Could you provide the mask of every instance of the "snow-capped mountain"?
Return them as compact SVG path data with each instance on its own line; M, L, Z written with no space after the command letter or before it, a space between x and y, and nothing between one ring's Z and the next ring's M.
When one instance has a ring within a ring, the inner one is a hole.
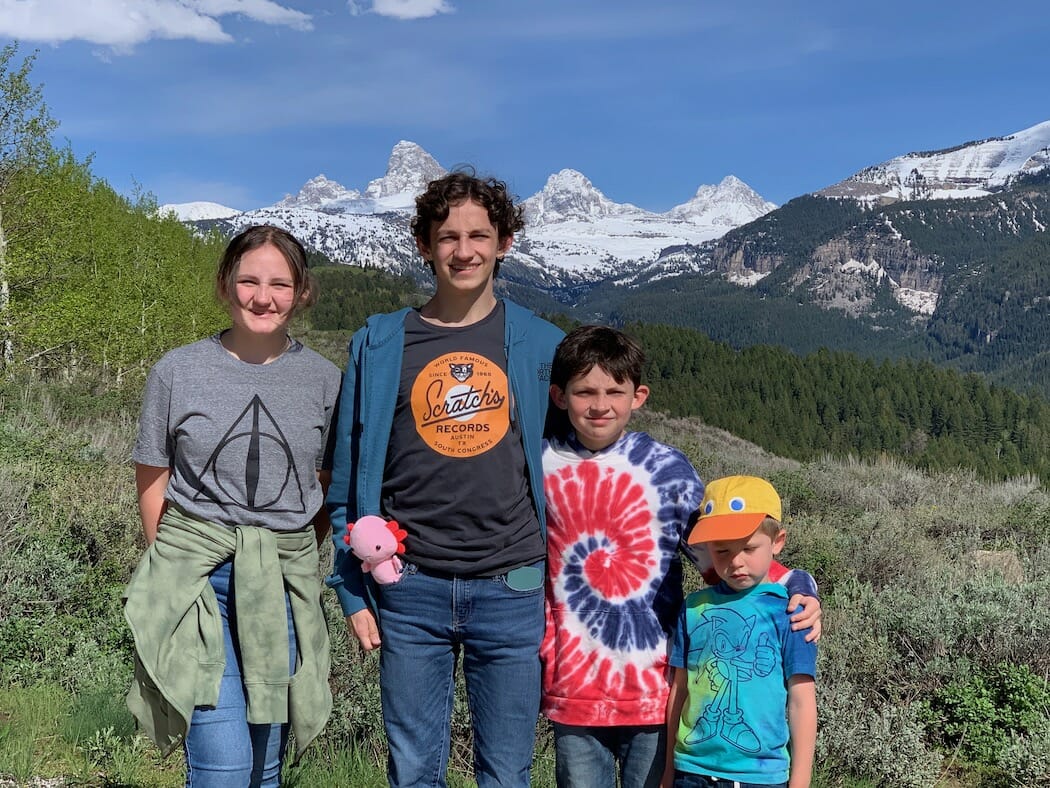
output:
M652 277L651 267L661 261L661 254L670 247L694 246L719 237L729 230L776 208L734 177L730 176L717 186L701 186L692 200L665 213L650 212L628 203L617 203L609 199L581 173L567 169L549 177L543 190L525 201L527 223L522 245L532 255L563 272L580 276L603 275L619 279L645 271Z
M422 192L429 182L446 174L446 170L428 153L415 143L400 140L393 148L384 177L371 181L365 191L365 196L385 205L388 209L407 208L411 209L414 204L414 197Z
M276 205L287 208L303 208L323 211L328 210L337 210L361 199L361 194L358 190L347 189L340 184L327 178L323 173L305 183L297 195L287 195Z
M777 207L774 203L765 200L742 181L734 176L728 175L717 186L703 185L699 187L694 197L687 202L672 209L666 214L669 218L701 225L723 225L730 228L745 224L773 210Z
M1050 221L1050 121L1017 133L935 152L911 153L868 168L813 195L802 195L778 209L732 175L713 186L700 186L692 198L662 214L611 200L581 172L567 169L550 176L542 190L524 201L527 223L502 266L498 288L518 301L549 311L552 299L574 308L574 317L593 320L656 320L695 327L720 340L739 342L741 320L751 340L783 344L789 334L799 353L825 346L853 348L868 331L881 355L886 347L939 347L946 356L984 352L1023 360L1045 352L1037 340L1046 336L1045 241ZM385 175L358 192L320 175L274 205L242 213L213 203L166 206L198 226L232 234L248 224L266 222L282 225L335 262L381 268L431 284L433 277L421 261L409 229L414 199L427 181L446 172L417 144L402 141L394 149ZM843 317L855 319L857 327L844 328ZM971 197L947 203L937 198ZM723 281L743 286L728 291Z
M1037 172L1050 166L1050 120L1007 136L971 142L939 151L909 153L863 170L838 183L816 192L819 196L849 198L868 203L885 203L901 200L979 197L1002 189L1019 175Z
M790 292L801 300L856 318L875 318L889 306L888 294L914 325L945 319L953 309L970 322L958 336L979 337L987 344L993 340L1006 309L990 308L991 315L977 318L952 304L975 300L974 293L987 294L1003 303L1016 303L1025 287L1035 281L1035 292L1021 310L1039 314L1046 297L1040 276L1016 270L1030 260L1037 270L1046 265L1039 247L1050 223L1047 184L1050 180L1050 120L1011 135L960 145L943 151L907 154L868 168L835 185L799 199L705 248L712 269L733 282L752 286L779 268L778 283L766 291ZM833 209L818 197L843 201ZM1003 252L1015 246L1025 251Z
M569 221L593 222L612 217L632 215L646 215L643 210L632 205L615 203L609 199L580 172L570 169L564 169L549 177L542 191L524 201L527 223L531 226L543 226Z
M629 281L641 271L650 279L666 266L665 249L699 245L775 208L736 178L729 176L717 186L701 186L691 201L660 214L610 200L581 173L567 169L551 176L542 190L523 202L528 224L517 240L505 268L507 278L555 293L606 277ZM416 197L429 181L446 174L446 170L418 144L402 140L393 148L384 177L372 180L361 193L320 175L305 183L296 195L288 195L275 205L233 215L205 216L232 233L252 223L270 222L286 227L307 244L339 262L382 267L393 272L420 275L423 269L407 228ZM668 270L681 271L682 260L676 258Z
M421 192L429 181L444 175L446 171L425 151L413 142L400 141L393 148L385 175L370 182L363 193L355 189L349 189L321 174L308 181L296 195L288 195L273 207L306 209L332 214L346 213L364 215L413 209L415 196Z
M220 219L238 215L240 211L217 203L204 201L191 202L174 204L166 204L158 206L158 214L165 215L173 212L181 222L191 222Z

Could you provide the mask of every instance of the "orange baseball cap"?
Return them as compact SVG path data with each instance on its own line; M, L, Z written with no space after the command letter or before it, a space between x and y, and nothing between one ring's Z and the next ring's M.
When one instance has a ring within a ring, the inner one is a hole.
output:
M782 509L780 497L768 481L754 476L731 476L714 480L707 485L704 497L699 508L699 517L687 540L689 544L717 541L727 541L749 537L767 516L782 521Z

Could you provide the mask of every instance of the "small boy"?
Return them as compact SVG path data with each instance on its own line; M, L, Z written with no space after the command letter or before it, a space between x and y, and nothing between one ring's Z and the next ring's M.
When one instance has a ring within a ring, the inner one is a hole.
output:
M645 403L650 389L641 383L644 355L639 345L621 332L603 326L584 326L573 331L558 345L552 365L550 393L554 403L567 414L570 428L547 442L543 454L548 540L547 624L541 654L543 664L542 712L553 722L558 786L606 788L619 784L626 788L651 788L659 784L665 764L668 641L683 600L681 559L678 554L690 517L703 495L703 485L685 455L643 433L626 431L632 413ZM819 626L819 602L810 597L796 617L799 627ZM811 595L816 591L809 575L795 570L789 577Z
M689 543L705 545L721 583L688 595L677 622L670 659L674 671L668 706L668 737L675 742L667 761L663 785L678 788L716 788L741 784L803 788L810 785L817 726L815 689L816 645L792 629L785 610L786 589L770 581L770 569L785 543L779 495L768 481L750 476L732 476L710 482L701 505L698 522L688 538Z

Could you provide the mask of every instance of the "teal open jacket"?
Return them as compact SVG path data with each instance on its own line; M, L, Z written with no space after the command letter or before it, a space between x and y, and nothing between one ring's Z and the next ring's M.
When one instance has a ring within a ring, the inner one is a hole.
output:
M400 380L404 341L404 320L410 308L372 316L351 339L335 428L336 441L331 484L327 498L335 550L333 573L325 580L337 593L344 615L350 615L366 607L368 594L360 564L343 541L346 523L368 514L380 515L380 501L385 461ZM505 300L505 350L516 419L521 427L530 488L542 533L545 539L545 511L542 469L542 440L549 404L549 371L555 348L564 335L560 329L513 302Z

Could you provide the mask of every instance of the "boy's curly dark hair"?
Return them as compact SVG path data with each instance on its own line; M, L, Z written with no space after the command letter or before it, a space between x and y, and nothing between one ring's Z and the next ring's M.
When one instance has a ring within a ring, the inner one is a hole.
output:
M524 210L509 193L505 182L492 178L479 178L471 166L451 172L440 179L431 181L424 192L415 199L416 214L411 223L412 232L415 238L425 246L429 247L431 242L431 231L434 225L443 222L448 218L450 207L460 204L469 199L485 208L493 225L497 229L499 241L502 241L524 228ZM499 264L497 260L496 271L498 275Z

